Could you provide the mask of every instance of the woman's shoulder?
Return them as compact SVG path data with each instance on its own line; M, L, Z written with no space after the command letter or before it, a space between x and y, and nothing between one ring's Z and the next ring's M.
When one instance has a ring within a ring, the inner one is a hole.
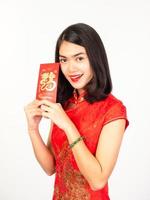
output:
M124 110L124 111L126 110L126 106L124 105L123 101L114 95L115 94L110 93L105 99L98 102L97 101L97 106L95 103L95 105L99 111L103 111L101 112L105 113L111 110L113 111L116 110Z
M111 93L106 97L106 98L98 102L98 104L103 106L106 107L104 106L108 107L112 107L112 106L117 104L120 105L118 104L122 105L123 105L123 104L122 100L121 100Z
M106 101L106 105L107 104L110 106L117 104L123 104L122 100L115 96L114 94L110 93L106 99L105 103Z
M126 107L123 102L123 101L118 98L112 94L111 94L106 98L105 102L105 106L104 104L105 109L103 110L105 110L104 114L105 112L105 117L104 124L108 124L107 123L116 119L118 119L122 118L126 119L126 129L129 124L129 122L127 118L127 111Z

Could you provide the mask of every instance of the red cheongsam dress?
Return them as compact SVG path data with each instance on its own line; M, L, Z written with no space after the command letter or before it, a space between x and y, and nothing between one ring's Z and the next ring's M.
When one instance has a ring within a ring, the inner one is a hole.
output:
M78 167L71 149L69 148L69 144L65 132L54 124L51 137L51 142L56 162L56 172L54 189L53 200L109 200L108 187L108 182L102 189L95 191L91 189L87 181L81 173ZM73 122L76 126L80 134L85 137L84 141L87 147L95 157L98 142L103 126L108 123L115 120L120 119L126 119L126 129L129 123L126 113L126 108L121 101L111 94L109 96L104 100L91 104L86 101L82 101L73 108L67 109L65 111L69 117Z

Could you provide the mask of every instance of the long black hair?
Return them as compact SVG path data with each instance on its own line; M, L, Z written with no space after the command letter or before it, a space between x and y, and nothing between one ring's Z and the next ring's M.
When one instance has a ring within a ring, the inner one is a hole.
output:
M93 73L93 77L85 87L86 93L84 98L90 103L96 102L106 98L112 90L112 84L109 67L106 52L102 41L100 37L96 31L90 26L86 24L82 23L78 23L70 26L65 29L61 34L58 39L56 44L55 57L55 62L59 62L59 50L61 45L64 40L84 47L86 51L87 55L89 59L90 65L92 68ZM61 70L60 71L58 85L57 103L58 102L62 104L63 104L70 98L72 94L74 89L68 81L63 74Z

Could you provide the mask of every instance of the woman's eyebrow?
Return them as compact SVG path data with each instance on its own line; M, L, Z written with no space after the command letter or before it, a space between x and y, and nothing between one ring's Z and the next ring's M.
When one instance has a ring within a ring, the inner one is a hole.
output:
M86 53L83 52L80 52L76 54L71 56L71 57L75 57ZM67 58L67 57L63 55L59 55L60 57Z

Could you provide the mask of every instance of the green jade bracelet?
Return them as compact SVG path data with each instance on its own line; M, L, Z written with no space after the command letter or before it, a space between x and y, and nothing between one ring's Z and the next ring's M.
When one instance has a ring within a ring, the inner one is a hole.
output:
M72 148L74 148L72 147L80 141L84 139L84 136L80 136L80 137L76 139L73 143L69 145L71 149Z

